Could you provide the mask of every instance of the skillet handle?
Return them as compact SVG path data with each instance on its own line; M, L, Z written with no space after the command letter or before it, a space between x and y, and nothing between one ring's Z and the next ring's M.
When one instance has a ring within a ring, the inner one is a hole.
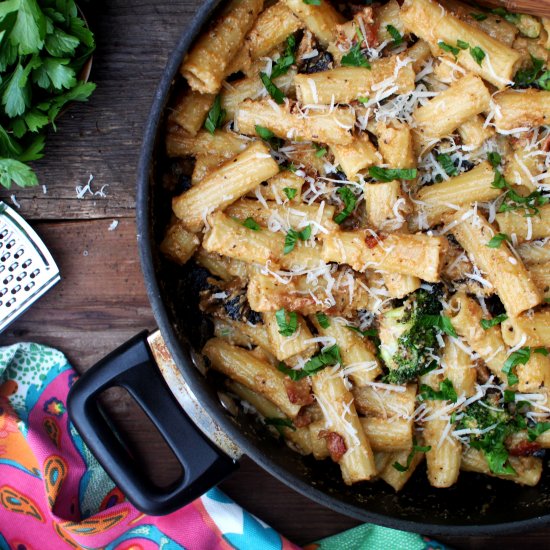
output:
M238 467L238 463L229 457L208 440L192 422L178 403L159 372L147 343L148 332L144 331L124 344L94 366L79 378L71 388L68 398L68 411L72 421L82 437L97 459L132 504L141 512L151 515L162 515L167 514L189 503L220 482ZM184 474L168 488L157 488L142 471L138 457L131 456L119 438L113 431L97 401L98 396L108 388L116 386L125 388L154 424L181 464Z

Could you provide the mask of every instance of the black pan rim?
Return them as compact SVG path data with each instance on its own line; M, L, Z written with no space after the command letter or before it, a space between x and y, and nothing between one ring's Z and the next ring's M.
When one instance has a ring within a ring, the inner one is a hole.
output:
M200 374L192 363L189 355L180 342L162 300L153 258L149 211L149 182L157 136L171 88L184 54L210 15L219 4L221 0L204 0L191 22L183 29L182 34L168 61L156 91L146 125L141 149L137 175L136 219L138 244L141 267L144 277L146 289L154 315L160 330L175 361L193 392L205 409L248 456L273 476L302 495L344 515L366 522L370 522L390 528L416 532L433 536L493 536L530 531L542 528L550 524L550 514L513 522L476 525L448 525L419 522L378 514L342 502L313 487L271 460L250 441L224 413L219 401L206 391Z

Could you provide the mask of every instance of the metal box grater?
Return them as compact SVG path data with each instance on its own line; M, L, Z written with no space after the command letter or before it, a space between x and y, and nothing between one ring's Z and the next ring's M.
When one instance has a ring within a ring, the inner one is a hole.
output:
M60 275L58 267L41 239L25 220L10 207L4 203L0 201L0 331L4 330L10 323L60 280Z

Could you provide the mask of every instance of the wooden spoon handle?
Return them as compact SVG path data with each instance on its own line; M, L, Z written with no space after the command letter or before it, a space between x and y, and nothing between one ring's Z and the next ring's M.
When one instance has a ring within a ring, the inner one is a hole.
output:
M508 11L528 14L545 17L550 17L550 0L481 0L480 4L492 7L505 7Z

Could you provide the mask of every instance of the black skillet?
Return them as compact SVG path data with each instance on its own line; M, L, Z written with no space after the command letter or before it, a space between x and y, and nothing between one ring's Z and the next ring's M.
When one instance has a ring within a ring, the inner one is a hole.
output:
M338 466L328 461L319 461L299 455L277 441L251 416L240 413L234 416L219 401L217 381L204 377L192 362L190 350L200 349L211 328L198 309L198 292L204 283L205 272L194 266L177 267L162 260L157 247L170 214L170 194L162 186L162 176L168 163L163 150L166 106L177 83L180 62L193 40L218 4L220 0L206 0L182 35L161 79L146 128L141 156L137 189L137 227L142 267L151 304L162 335L178 368L203 408L225 433L249 456L278 479L309 498L338 512L366 522L433 535L497 535L525 530L537 530L550 523L550 469L547 463L540 484L533 488L469 473L461 473L458 483L450 489L434 489L428 483L422 466L398 495L383 482L363 483L348 487L342 481ZM146 342L146 335L141 334L91 369L74 385L69 398L69 410L72 420L98 459L136 507L149 514L165 514L177 509L218 483L235 469L236 463L208 440L193 424L174 398L178 388L168 386L155 365ZM97 404L96 398L105 388L116 385L125 387L153 421L182 464L185 474L170 487L162 490L155 487L141 474L139 457L132 457L111 430Z

